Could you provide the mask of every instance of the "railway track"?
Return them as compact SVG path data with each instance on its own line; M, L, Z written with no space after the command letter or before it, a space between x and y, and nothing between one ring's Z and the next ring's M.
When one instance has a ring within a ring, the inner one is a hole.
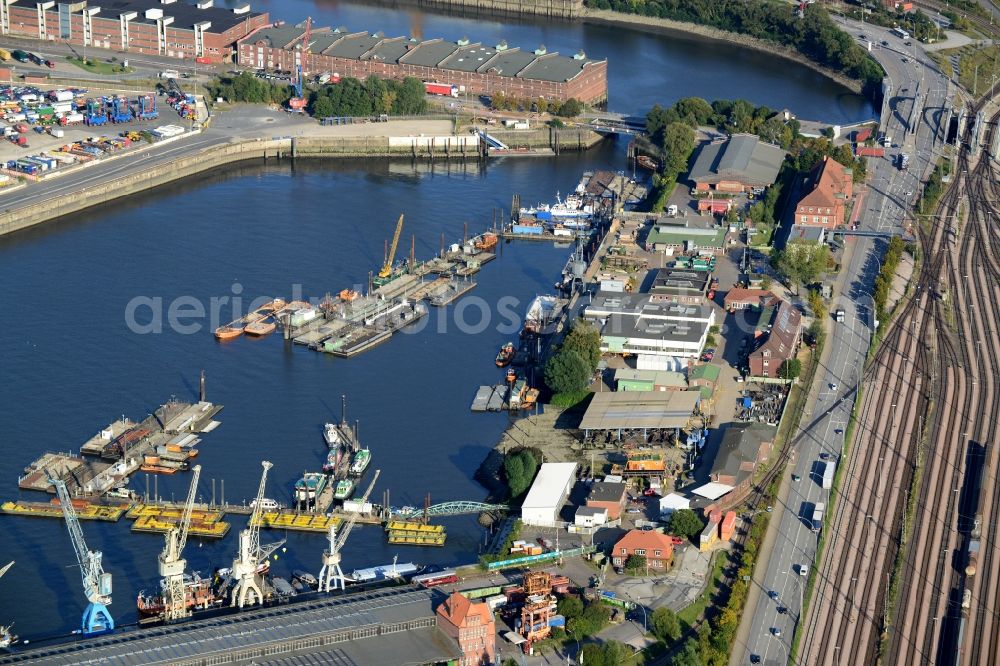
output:
M988 444L984 461L989 471L980 486L984 496L978 517L960 515L958 490L968 480L965 457L970 441L993 442L1000 417L1000 357L1000 305L1000 237L990 232L989 215L1000 222L1000 193L988 158L975 160L967 149L960 151L956 178L943 196L937 217L917 234L926 259L914 295L896 318L880 350L864 372L866 395L860 411L855 440L838 497L838 512L827 528L828 547L819 568L822 574L806 624L800 663L860 664L877 662L879 641L887 630L885 614L889 577L903 528L906 494L920 455L923 474L915 509L916 529L899 571L900 599L885 660L895 664L936 663L987 664L1000 650L1000 615L993 607L1000 584L1000 567L995 564L996 523L1000 518L1000 489L996 489L997 454ZM967 582L964 571L970 530L959 531L959 521L981 530L980 577ZM967 208L971 220L959 231L961 215ZM984 108L982 101L970 108L970 118ZM922 433L930 432L928 445L921 450ZM1000 113L990 121L994 132ZM997 94L996 85L984 99Z

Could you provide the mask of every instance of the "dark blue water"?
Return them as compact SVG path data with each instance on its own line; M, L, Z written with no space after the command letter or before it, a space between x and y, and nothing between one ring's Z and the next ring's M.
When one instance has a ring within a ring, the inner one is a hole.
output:
M566 21L456 16L457 12L431 12L406 6L400 10L336 0L259 0L252 3L255 10L269 11L272 19L298 23L311 16L316 26L346 27L352 32L381 31L388 37L417 35L425 39L440 38L454 40L467 36L472 42L494 45L505 39L512 46L533 50L540 45L568 56L583 48L589 57L608 59L609 109L630 114L644 114L654 103L667 104L693 94L710 100L741 98L779 110L787 107L800 118L842 124L869 119L875 115L869 102L809 68L786 59L679 32L653 34L626 27L584 24Z
M383 246L401 212L406 214L401 254L414 234L419 258L436 253L443 233L449 243L490 223L495 209L509 208L512 192L533 203L574 186L583 170L623 165L622 145L611 143L585 154L551 159L513 159L447 167L373 161L316 162L240 168L178 184L0 240L0 283L4 287L0 320L0 499L48 499L15 489L20 470L45 450L74 451L100 428L123 414L138 420L170 397L195 400L199 370L207 371L209 399L225 405L219 429L203 437L198 461L203 467L199 498L208 501L214 479L230 501L253 497L263 458L274 462L266 495L288 502L294 481L305 470L318 470L325 454L321 424L340 415L340 394L348 394L349 418L360 420L361 436L382 472L374 497L389 488L393 504L420 504L428 491L434 502L483 498L485 491L470 477L507 424L507 416L471 414L468 408L476 386L498 379L492 357L510 333L497 331L497 301L512 297L519 313L534 294L549 291L569 251L533 243L510 246L480 273L473 296L485 303L492 320L472 334L459 328L454 309L432 311L419 332L400 336L355 359L343 360L286 345L277 337L217 344L205 319L199 332L133 333L126 324L126 309L135 298L161 299L165 319L170 304L184 297L209 309L212 298L301 295L316 298L365 281L381 262ZM419 20L426 36L469 37L570 51L580 48L611 60L612 108L634 112L687 95L744 97L777 108L789 106L801 116L848 122L868 114L867 105L806 69L719 44L592 26L476 21L350 5L285 2L269 7L276 18L299 19L309 13L321 22L409 35L408 21ZM62 521L1 516L0 564L16 559L17 565L0 581L0 623L13 622L22 636L64 634L76 628L85 603L71 546ZM135 594L155 588L162 536L130 534L130 520L115 524L83 523L90 548L103 550L106 568L114 574L113 613L120 623L135 621ZM453 564L474 559L481 534L473 517L448 519L449 541L443 549L390 548L378 528L359 527L344 552L345 569L399 560ZM274 568L279 575L301 567L317 572L325 537L292 533ZM186 555L193 570L230 565L243 521L235 517L229 537L217 542L190 541ZM189 475L158 479L161 497L183 498ZM728 69L694 77L685 73L696 61ZM465 322L479 323L477 302L465 299ZM145 491L142 474L132 487ZM264 532L264 541L285 535Z

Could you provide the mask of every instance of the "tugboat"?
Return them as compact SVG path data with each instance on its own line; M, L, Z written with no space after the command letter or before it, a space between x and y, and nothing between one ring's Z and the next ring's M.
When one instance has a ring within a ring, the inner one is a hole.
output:
M337 445L335 448L331 448L328 452L326 461L323 466L323 472L330 474L335 474L339 469L343 459L343 448Z
M506 342L500 349L496 357L496 366L502 368L510 364L515 354L515 345L511 342Z
M220 605L225 599L214 594L212 587L212 580L202 577L196 572L190 575L184 573L185 605L187 609L205 609ZM141 591L137 598L137 608L140 618L154 618L163 615L165 608L165 604L162 593L164 583L161 579L161 594L147 596Z
M364 448L355 452L349 469L349 475L358 477L362 475L369 465L371 461L371 453L369 449Z
M336 485L334 493L334 499L342 501L349 498L354 489L355 483L352 479L341 479Z

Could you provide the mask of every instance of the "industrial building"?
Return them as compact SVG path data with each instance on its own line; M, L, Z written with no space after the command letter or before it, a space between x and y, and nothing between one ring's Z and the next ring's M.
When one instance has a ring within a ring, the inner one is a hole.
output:
M700 305L704 304L711 284L712 272L707 270L668 268L660 268L657 272L649 289L651 297L651 302L667 302Z
M700 403L700 393L696 391L679 391L657 392L601 392L595 393L586 411L579 427L589 436L590 431L617 432L619 439L623 430L642 430L644 434L651 430L679 430L688 426Z
M720 254L725 251L730 239L728 227L717 223L713 215L686 215L675 217L662 217L651 226L645 238L645 250L652 252L660 252L670 255L697 252L707 254Z
M730 193L761 191L775 182L786 152L778 146L762 142L757 136L749 134L734 134L725 140L705 144L698 151L689 173L694 189L699 192L716 191Z
M775 427L763 424L735 425L728 425L725 431L709 475L712 482L727 486L741 494L749 491L754 472L769 454L777 431Z
M595 482L591 487L586 502L587 507L606 510L608 518L613 521L619 519L624 511L627 497L627 487L624 482Z
M115 50L126 53L151 54L214 63L231 62L237 41L269 23L269 13L253 12L247 2L237 2L231 7L215 6L213 0L200 0L195 4L174 0L121 0L66 2L39 2L21 5L11 0L0 0L0 34Z
M524 524L547 527L556 526L560 509L568 497L576 478L577 463L564 462L562 463L543 463L521 507L521 519Z
M488 45L463 39L453 42L440 39L421 40L404 37L386 37L381 33L349 32L344 29L315 28L310 31L307 53L302 56L307 27L277 24L259 30L239 42L239 64L256 69L296 71L300 65L307 75L328 73L334 80L338 77L366 78L370 75L393 79L415 77L421 80L454 86L459 93L490 96L498 93L520 99L577 100L589 104L597 104L607 100L607 61L589 58L581 51L570 56L548 52L544 45L532 50L510 47L504 42Z
M614 379L617 391L651 391L684 390L688 389L688 383L683 373L679 372L656 370L640 370L629 368L620 368L615 371Z
M600 331L602 351L610 353L651 355L672 357L678 359L697 359L703 350L710 328L716 323L713 309L706 305L695 305L665 302L654 302L652 294L629 294L610 292L598 292L584 311L584 317L597 325Z
M494 616L487 604L481 601L471 601L459 592L453 592L436 610L437 627L445 634L456 640L463 654L457 666L478 666L495 663L496 651L495 641L496 631Z
M263 608L217 617L121 633L80 641L19 650L16 656L17 663L69 666L84 663L168 663L178 666L194 666L209 663L241 665L271 663L284 658L284 663L347 664L378 664L399 663L399 655L407 655L408 663L436 663L459 659L463 655L458 645L437 626L434 605L441 593L406 587L320 598L307 603Z

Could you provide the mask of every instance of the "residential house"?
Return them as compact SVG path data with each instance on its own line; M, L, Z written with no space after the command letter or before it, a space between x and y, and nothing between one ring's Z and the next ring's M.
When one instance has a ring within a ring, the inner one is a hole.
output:
M801 314L793 305L786 301L782 301L774 311L773 318L766 318L768 311L762 312L758 329L759 333L757 346L751 350L748 359L749 368L751 376L779 378L779 370L784 361L795 357L801 338Z
M616 543L612 550L612 561L615 566L623 567L631 555L645 556L647 565L650 570L665 571L671 567L673 558L673 545L669 536L654 530L646 531L632 529Z

